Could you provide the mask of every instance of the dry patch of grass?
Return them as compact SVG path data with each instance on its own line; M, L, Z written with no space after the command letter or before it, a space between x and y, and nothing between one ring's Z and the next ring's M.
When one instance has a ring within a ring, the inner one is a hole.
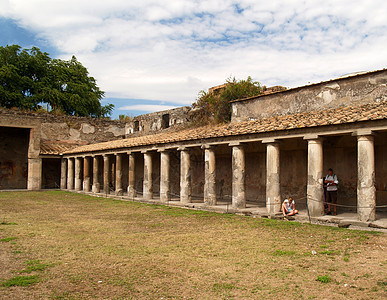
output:
M63 192L1 192L0 197L0 239L18 238L0 244L0 294L6 299L44 298L59 299L99 298L110 299L198 299L299 298L303 299L324 298L383 298L386 294L386 266L385 249L387 245L386 234L359 231L282 221L219 214L107 199Z

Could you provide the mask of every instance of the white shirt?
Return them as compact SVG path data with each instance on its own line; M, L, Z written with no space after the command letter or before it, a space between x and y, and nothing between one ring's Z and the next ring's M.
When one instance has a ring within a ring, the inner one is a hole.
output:
M336 185L330 184L332 183L327 183L327 191L337 191L338 189L337 184L338 186L338 179L336 175L334 173L332 176L328 174L325 179L327 181L333 181Z
M289 199L288 201L284 201L285 205L285 208L289 211L291 211L293 208L293 204L295 204L294 200L293 199L290 203Z

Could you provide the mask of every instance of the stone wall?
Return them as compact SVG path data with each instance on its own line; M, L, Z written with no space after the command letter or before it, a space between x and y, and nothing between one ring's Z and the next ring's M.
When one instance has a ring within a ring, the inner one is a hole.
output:
M40 132L40 138L43 140L68 141L75 142L94 143L112 140L122 138L125 136L125 123L121 121L113 120L79 117L57 115L45 113L23 112L16 110L11 110L0 108L0 126L25 127L32 122L34 127L38 127Z
M1 179L0 184L2 189L11 188L13 189L18 188L39 189L42 187L52 188L57 187L60 172L58 161L54 166L48 161L44 161L44 169L42 174L42 157L40 154L41 143L49 144L51 142L68 142L68 144L85 144L101 142L124 138L125 136L125 123L120 121L114 121L110 120L57 115L45 113L25 112L0 108L0 127L2 147L0 151L0 159Z
M142 115L134 117L131 121L127 122L125 128L125 133L126 137L129 137L146 134L153 134L163 130L179 129L186 125L189 120L189 113L191 110L191 108L187 106L158 112L156 112Z
M323 110L351 105L357 105L387 100L387 70L381 70L356 76L343 78L302 87L295 88L280 92L237 101L232 104L232 122L236 122L266 118L278 115L284 115L305 112Z

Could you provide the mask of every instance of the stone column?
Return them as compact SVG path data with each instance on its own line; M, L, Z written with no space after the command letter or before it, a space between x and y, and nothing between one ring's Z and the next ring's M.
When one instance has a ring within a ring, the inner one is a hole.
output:
M40 158L28 158L28 168L27 189L30 190L40 190L41 188L42 182L41 177L42 179L42 159Z
M103 179L103 183L104 193L106 194L110 194L110 160L109 156L105 154L104 156L103 154L104 171L103 169L104 174Z
M81 169L81 162L82 158L78 157L76 157L75 160L75 190L78 191L82 190L82 186Z
M127 190L128 192L128 196L132 199L134 199L136 197L135 186L135 158L134 153L128 153L129 157L128 156L129 161L128 177L128 186Z
M375 166L374 143L374 137L371 135L357 135L358 161L358 172L357 195L357 211L359 220L365 222L370 221L374 221L376 218L376 199L375 176Z
M238 143L229 145L232 146L232 208L246 208L245 181L245 154L243 146Z
M143 190L143 198L147 200L149 200L153 198L153 190L152 171L152 154L149 152L144 152L144 171Z
M188 203L192 202L191 193L192 195L191 178L191 173L190 154L188 149L184 148L182 148L180 152L180 202L183 203Z
M74 188L74 158L68 158L68 164L67 181L67 189L69 190L73 190Z
M309 212L311 216L316 217L320 216L324 214L324 203L323 196L324 198L323 183L323 140L318 138L314 138L312 139L308 139L308 162L307 185L307 196L308 206Z
M67 158L62 158L61 161L61 172L60 185L60 189L62 190L66 189L67 173Z
M40 136L41 130L40 125L34 128L31 128L30 133L29 139L28 154L28 163L27 186L27 190L40 190L42 183L42 160L40 157Z
M205 173L204 194L204 203L207 205L216 205L216 162L215 151L213 146L206 146L204 147L205 151L204 155L205 163Z
M116 179L115 177L116 185L116 190L115 192L117 196L119 196L123 195L122 182L122 154L118 153L117 155L116 153Z
M88 192L90 192L90 157L85 156L83 159L83 191Z
M93 177L92 192L95 193L99 193L100 191L99 174L99 160L97 156L93 156Z
M169 151L165 150L161 151L160 152L160 201L163 202L168 202L169 198L170 188L170 155Z
M280 148L278 142L272 142L267 144L266 163L266 206L267 212L271 214L279 212L281 209L280 179Z

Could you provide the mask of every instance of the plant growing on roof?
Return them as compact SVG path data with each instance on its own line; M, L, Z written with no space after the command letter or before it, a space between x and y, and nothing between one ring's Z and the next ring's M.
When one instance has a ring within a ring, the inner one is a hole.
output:
M194 124L196 125L200 125L212 123L225 123L231 121L231 101L248 97L260 95L262 89L260 83L255 81L250 76L245 80L237 80L235 77L227 79L224 85L215 90L211 89L207 92L203 90L199 92L198 98L192 106L194 111L191 117Z

